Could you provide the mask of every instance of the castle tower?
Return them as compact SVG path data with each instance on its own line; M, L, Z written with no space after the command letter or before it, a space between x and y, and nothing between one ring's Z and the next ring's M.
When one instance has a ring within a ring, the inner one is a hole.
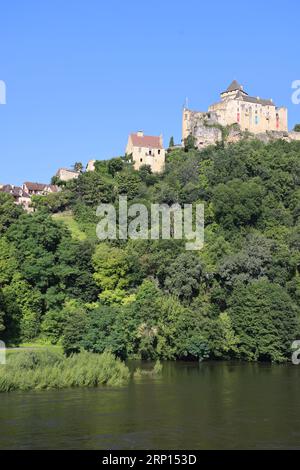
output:
M272 99L263 99L257 96L255 97L248 95L243 86L234 79L224 92L220 94L220 101L209 106L208 112L191 111L185 106L183 110L182 133L182 142L189 135L194 135L198 148L216 143L220 138L220 125L224 127L236 124L235 134L239 134L238 130L245 132L246 131L257 135L269 132L275 133L275 137L282 138L280 134L288 132L288 113L286 107L277 107Z

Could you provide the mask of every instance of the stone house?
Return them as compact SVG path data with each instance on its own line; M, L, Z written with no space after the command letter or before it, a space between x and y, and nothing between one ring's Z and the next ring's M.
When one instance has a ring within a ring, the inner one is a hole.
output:
M130 134L128 138L128 142L126 148L126 155L131 155L134 164L134 168L137 170L144 165L149 165L154 173L159 173L164 170L165 162L165 150L163 146L163 141L162 136L154 136L144 135L143 131L138 131L140 132Z
M63 168L61 168L57 171L56 176L62 181L69 181L78 178L80 174L81 173L74 170Z
M16 205L22 205L24 209L28 212L32 212L34 210L30 207L31 199L31 198L29 194L21 187L13 185L1 185L0 190L0 192L3 192L12 195L14 199Z
M40 183L29 182L25 182L24 184L23 182L22 188L30 197L34 195L46 195L50 193L55 193L59 191L59 187L55 185L51 185Z

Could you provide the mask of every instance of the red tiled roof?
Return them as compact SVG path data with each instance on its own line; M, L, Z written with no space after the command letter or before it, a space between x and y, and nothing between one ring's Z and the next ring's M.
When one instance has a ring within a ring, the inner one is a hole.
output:
M27 189L30 191L43 191L47 185L46 184L38 183L26 182L25 181L24 186L26 185Z
M145 136L138 136L137 134L131 133L131 138L133 146L140 147L152 148L156 148L163 149L160 138L159 136L149 136L143 135Z

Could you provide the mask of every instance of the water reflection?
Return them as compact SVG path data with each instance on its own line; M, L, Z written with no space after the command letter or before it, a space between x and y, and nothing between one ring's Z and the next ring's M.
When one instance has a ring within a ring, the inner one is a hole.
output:
M211 363L165 363L162 377L156 378L145 377L121 389L87 389L1 394L1 424L0 449L202 449L225 448L300 448L300 409L298 389L300 368L289 365L277 366L253 364L227 363Z

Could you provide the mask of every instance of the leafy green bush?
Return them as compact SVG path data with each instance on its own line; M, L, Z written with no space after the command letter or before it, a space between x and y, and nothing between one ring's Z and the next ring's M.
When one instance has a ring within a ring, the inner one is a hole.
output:
M45 351L28 352L26 351L13 354L8 357L7 364L0 369L0 392L7 392L15 390L45 389L75 387L94 387L102 385L115 386L120 386L126 384L129 379L129 371L125 364L111 354L106 352L100 355L84 352L73 355L67 358L61 354Z

